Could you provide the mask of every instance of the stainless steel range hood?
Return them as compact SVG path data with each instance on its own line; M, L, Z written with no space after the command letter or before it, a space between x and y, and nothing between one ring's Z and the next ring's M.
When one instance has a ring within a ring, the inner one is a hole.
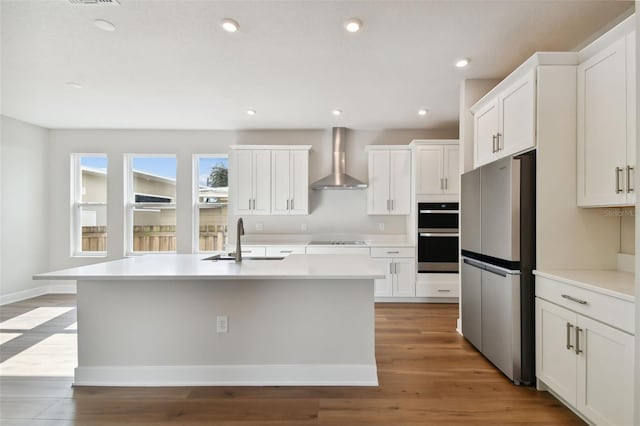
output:
M360 181L346 174L346 156L345 152L346 140L346 128L342 127L332 128L332 142L333 146L332 155L332 173L329 175L311 184L311 188L315 190L328 189L363 189L367 188L367 184Z

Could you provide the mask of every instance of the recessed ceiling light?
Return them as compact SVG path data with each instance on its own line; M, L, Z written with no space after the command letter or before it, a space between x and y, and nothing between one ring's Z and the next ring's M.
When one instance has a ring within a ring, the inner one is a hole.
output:
M252 109L248 109L246 112L247 114L251 116L256 115L256 110Z
M456 67L461 68L465 67L469 64L470 60L471 59L466 58L462 58L462 59L457 60L455 64Z
M428 110L426 109L422 109L418 110L418 115L422 116L426 116L428 114Z
M348 20L347 20L344 25L346 30L349 32L354 33L359 31L362 27L362 21L356 18L352 18Z
M221 25L224 30L231 33L238 31L239 27L239 26L238 22L230 18L226 18L221 21Z
M116 28L115 25L108 21L101 19L98 19L94 20L94 25L98 28L104 31L108 31L110 32L115 31Z
M338 109L334 109L332 112L333 115L336 116L340 116L342 114L342 110Z
M76 82L68 82L64 84L70 88L78 89L82 89L83 87L82 85Z

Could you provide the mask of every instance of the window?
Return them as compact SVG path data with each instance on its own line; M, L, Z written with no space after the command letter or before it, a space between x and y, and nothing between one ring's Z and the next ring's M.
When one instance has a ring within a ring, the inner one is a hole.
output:
M127 179L126 183L127 193L127 250L128 254L152 252L176 252L176 160L175 156L159 155L127 155Z
M71 235L71 256L105 256L107 249L107 157L103 154L72 154L71 159L72 194Z
M227 240L227 233L228 185L228 155L194 155L194 193L193 197L194 203L194 252L206 252L223 250Z

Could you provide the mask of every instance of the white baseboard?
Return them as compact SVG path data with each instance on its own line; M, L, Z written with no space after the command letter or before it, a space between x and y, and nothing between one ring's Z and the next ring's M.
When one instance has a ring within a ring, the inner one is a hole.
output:
M375 297L375 302L378 303L459 303L458 297L444 298L422 297Z
M8 304L17 302L31 298L47 294L49 293L49 286L41 286L2 295L0 295L0 306Z
M332 365L324 364L322 365L230 365L208 366L154 366L132 367L125 366L111 367L76 367L75 372L74 386L246 386L378 386L376 365Z
M456 331L459 333L457 334L463 335L462 331L461 322L461 318L457 318L456 325Z

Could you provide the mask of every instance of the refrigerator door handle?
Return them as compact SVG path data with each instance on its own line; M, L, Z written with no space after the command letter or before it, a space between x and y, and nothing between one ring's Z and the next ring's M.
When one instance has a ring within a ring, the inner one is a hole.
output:
M466 258L462 258L464 263L469 265L480 269L484 269L484 264L481 262Z
M508 276L507 272L506 272L500 268L498 268L485 264L483 268L485 270L488 272L504 277Z

